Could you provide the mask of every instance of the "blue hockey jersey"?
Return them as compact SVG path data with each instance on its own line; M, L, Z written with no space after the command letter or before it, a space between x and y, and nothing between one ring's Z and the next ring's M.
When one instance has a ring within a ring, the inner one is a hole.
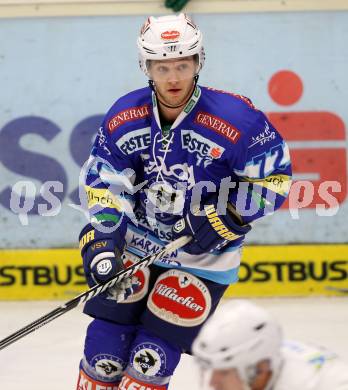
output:
M163 245L172 239L171 229L173 225L196 201L212 192L224 193L228 199L236 208L246 224L273 212L282 205L287 196L291 181L291 169L289 151L285 142L263 113L255 108L249 99L239 95L200 86L196 86L193 95L173 124L168 136L164 137L155 95L149 87L134 91L118 99L106 115L97 135L87 167L85 186L88 202L88 208L92 221L112 223L126 235L127 249L140 256L157 251ZM199 276L224 284L229 284L237 281L243 237L218 250L202 255L191 255L180 250L156 262L161 267L179 267Z

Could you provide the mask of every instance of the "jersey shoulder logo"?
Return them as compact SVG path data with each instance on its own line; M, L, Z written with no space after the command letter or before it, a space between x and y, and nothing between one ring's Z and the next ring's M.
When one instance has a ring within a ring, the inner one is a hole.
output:
M146 105L131 107L120 112L115 115L108 121L107 126L109 133L113 133L116 129L125 123L137 120L146 118L146 117L150 116L150 108L148 104L144 104Z
M197 124L205 127L212 130L218 134L219 134L226 138L234 144L237 143L241 135L240 131L230 123L221 118L216 116L209 113L200 111L196 115L194 121Z

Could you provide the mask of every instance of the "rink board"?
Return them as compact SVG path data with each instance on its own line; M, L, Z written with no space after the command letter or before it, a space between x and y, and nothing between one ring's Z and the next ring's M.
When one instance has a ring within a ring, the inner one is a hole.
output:
M226 297L276 297L317 296L342 295L348 293L348 245L295 245L293 246L246 246L243 251L243 259L239 274L240 280L237 284L230 286L226 293ZM77 249L49 249L47 250L10 250L0 251L0 300L59 300L70 299L87 289L84 279L83 270L79 253Z
M300 245L278 246L253 246L245 247L242 257L242 262L239 273L239 282L235 285L230 286L225 296L231 297L235 296L242 297L280 297L342 295L348 292L348 245Z

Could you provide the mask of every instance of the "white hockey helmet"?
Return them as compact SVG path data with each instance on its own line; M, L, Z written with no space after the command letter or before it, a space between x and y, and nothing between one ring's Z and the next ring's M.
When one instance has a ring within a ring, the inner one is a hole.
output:
M192 351L198 362L201 367L207 369L221 369L236 368L241 379L248 385L255 375L256 364L261 361L266 359L270 361L273 374L273 378L277 373L281 364L281 354L280 350L282 339L282 333L279 325L266 310L248 301L242 300L235 300L221 305L217 312L206 322L193 344Z
M139 61L140 67L147 76L150 77L147 65L147 60L159 60L172 59L197 55L198 59L197 75L203 66L205 57L202 41L203 36L200 30L186 14L182 13L178 15L173 15L158 17L149 17L141 29L140 35L137 40L137 44L139 52Z

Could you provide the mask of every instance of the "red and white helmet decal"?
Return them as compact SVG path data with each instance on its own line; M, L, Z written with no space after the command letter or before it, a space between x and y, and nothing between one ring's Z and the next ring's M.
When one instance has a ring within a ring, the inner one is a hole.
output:
M162 39L166 41L176 41L178 40L180 36L180 32L176 30L168 30L161 33L161 39Z
M158 317L167 322L177 325L187 327L191 327L199 325L203 323L209 314L211 307L211 297L208 289L204 283L196 277L188 273L176 269L172 269L162 274L157 280L150 294L147 304L148 309Z
M148 293L149 279L150 273L148 268L144 268L146 269L138 270L133 276L133 278L136 278L139 285L137 291L130 296L124 301L119 302L125 304L136 302L142 299ZM139 258L127 251L125 251L122 257L123 262L126 268L130 266L139 261Z

